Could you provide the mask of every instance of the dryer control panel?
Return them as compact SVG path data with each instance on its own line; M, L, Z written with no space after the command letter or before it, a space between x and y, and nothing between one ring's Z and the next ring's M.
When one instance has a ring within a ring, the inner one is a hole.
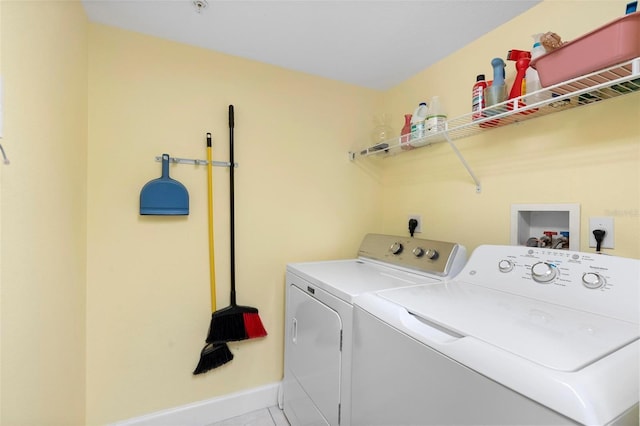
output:
M540 300L636 323L640 322L638 303L640 281L640 260L573 251L513 246L504 246L482 245L474 251L467 264L457 278L469 283Z
M379 234L367 234L363 240L357 256L396 266L444 277L454 277L462 268L466 260L466 249L458 244L440 241Z

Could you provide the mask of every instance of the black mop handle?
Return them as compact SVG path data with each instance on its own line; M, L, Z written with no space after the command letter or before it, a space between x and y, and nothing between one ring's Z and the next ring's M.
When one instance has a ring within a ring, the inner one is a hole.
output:
M230 275L230 304L234 307L236 304L235 273L235 230L234 207L234 170L235 166L234 161L234 129L235 125L234 118L234 109L233 105L229 105L229 111L228 109L230 136L229 144L230 158L230 236L230 262L231 266Z

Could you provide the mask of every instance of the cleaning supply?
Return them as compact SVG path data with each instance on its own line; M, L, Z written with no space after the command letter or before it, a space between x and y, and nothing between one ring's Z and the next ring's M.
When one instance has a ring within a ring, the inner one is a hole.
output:
M492 82L485 90L485 100L486 108L484 112L485 116L493 116L505 112L506 108L504 110L501 108L495 108L494 106L503 102L506 101L507 97L505 81L505 62L500 58L494 58L491 62L493 70L493 78Z
M478 120L482 118L482 111L485 107L484 91L488 85L485 79L485 74L479 74L476 78L476 82L473 86L472 91L472 120Z
M400 143L403 150L409 150L413 148L409 143L411 136L411 126L412 114L405 114L404 117L405 122L403 127L401 131Z
M257 307L242 306L236 305L235 267L235 230L234 207L234 132L235 122L233 105L229 105L229 121L230 139L229 143L230 161L230 255L231 272L230 277L230 306L213 313L206 343L218 343L264 337L267 333L261 321Z
M493 80L486 81L486 86L483 91L483 98L484 106L481 113L482 118L487 118L490 114L486 110L490 105L487 100L487 95L490 87L492 86ZM479 128L491 128L499 125L500 120L490 120L479 123Z
M207 141L207 170L208 208L208 231L209 253L210 287L211 307L213 313L216 309L215 261L214 242L213 211L212 164L212 141L211 134L207 133L206 137ZM225 364L233 359L233 355L230 351L226 343L207 343L201 352L199 361L193 373L194 375L201 374Z
M493 80L492 86L495 87L503 86L505 83L505 67L506 65L502 58L495 58L490 62L493 70Z
M541 90L542 86L540 80L537 70L530 66L527 67L525 75L525 92L527 96L525 96L525 103L529 105L549 99L550 95L547 93L534 93ZM540 40L541 34L533 34L534 42L529 59L532 61L546 53L545 48L541 45Z
M411 135L410 140L420 139L426 136L425 127L425 121L427 117L428 107L426 102L421 102L415 110L412 116L411 121Z
M426 128L427 134L433 134L445 131L446 127L447 116L444 108L440 101L439 96L433 96L431 100L426 119Z
M516 76L508 97L509 100L521 97L524 93L526 89L525 76L526 70L528 69L531 58L530 52L513 49L508 51L507 58L508 61L514 61L516 66ZM525 106L524 102L520 99L517 106L521 108ZM513 109L515 102L510 102L508 105L509 110ZM529 110L525 113L533 112L533 110Z

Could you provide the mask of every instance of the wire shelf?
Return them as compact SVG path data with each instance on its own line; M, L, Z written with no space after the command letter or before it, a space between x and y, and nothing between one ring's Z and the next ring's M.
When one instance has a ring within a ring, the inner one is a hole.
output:
M357 152L349 152L350 159L354 160L359 157L387 157L437 143L448 142L468 137L497 128L570 109L633 93L640 93L640 57L624 63L553 85L538 91L484 109L480 118L474 117L473 112L447 121L445 130L422 137L405 141L398 137L367 147ZM532 103L530 99L541 99Z

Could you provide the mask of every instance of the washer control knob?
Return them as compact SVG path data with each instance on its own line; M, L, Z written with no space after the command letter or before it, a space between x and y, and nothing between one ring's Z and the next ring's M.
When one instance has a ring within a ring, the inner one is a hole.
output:
M538 262L531 267L531 272L533 280L540 283L548 283L555 279L558 273L557 268L555 265L544 262Z
M419 258L425 255L425 251L424 249L420 247L417 247L413 249L412 253L413 253L415 257Z
M427 249L424 254L425 256L426 257L431 260L435 260L439 257L439 253L434 249Z
M604 286L606 282L605 278L599 274L595 272L587 272L583 274L582 279L583 285L587 288L592 289L596 289L600 288Z
M512 271L514 267L514 263L510 260L504 259L499 261L498 266L500 272L506 273Z
M389 251L394 255L398 255L402 252L403 248L403 245L399 242L395 242L390 246Z

